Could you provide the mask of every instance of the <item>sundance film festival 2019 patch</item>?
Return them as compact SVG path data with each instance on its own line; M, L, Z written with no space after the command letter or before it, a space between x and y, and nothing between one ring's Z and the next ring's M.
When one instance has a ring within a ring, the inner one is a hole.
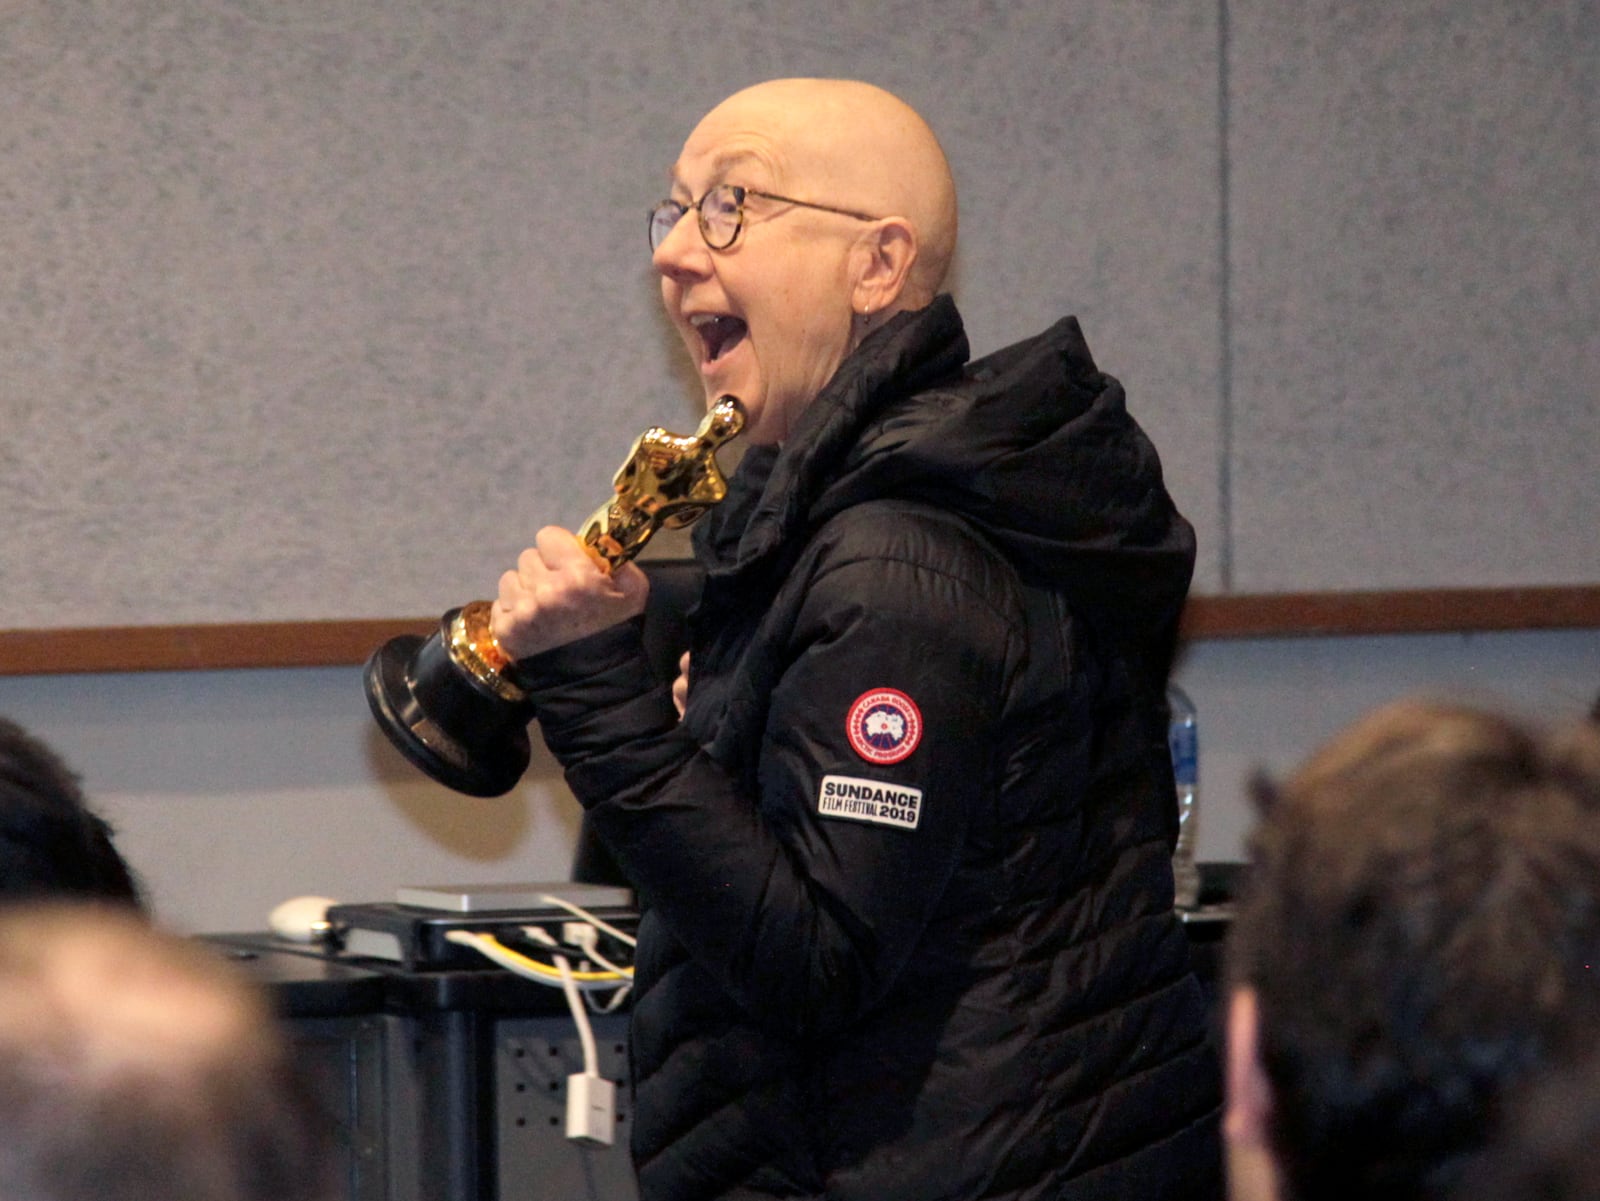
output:
M869 779L829 774L823 778L819 795L818 810L821 816L914 829L919 822L923 795L920 789L905 787Z

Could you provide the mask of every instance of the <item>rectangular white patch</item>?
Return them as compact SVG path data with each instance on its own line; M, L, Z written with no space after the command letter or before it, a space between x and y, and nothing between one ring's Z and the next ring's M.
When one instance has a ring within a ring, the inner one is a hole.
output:
M914 829L920 818L922 791L869 779L826 774L822 781L818 805L819 815Z

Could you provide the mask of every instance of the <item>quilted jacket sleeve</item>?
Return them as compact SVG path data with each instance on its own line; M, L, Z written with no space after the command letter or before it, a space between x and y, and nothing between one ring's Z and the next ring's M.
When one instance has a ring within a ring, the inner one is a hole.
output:
M814 547L795 586L783 589L768 624L782 633L776 676L766 696L754 790L696 745L678 723L667 691L645 669L637 626L620 627L521 664L535 692L543 734L592 821L644 898L691 953L756 1020L788 1031L818 1033L849 1022L884 993L918 948L975 827L993 822L997 728L1007 673L1017 656L1015 618L1006 611L1003 569L982 547L900 521L881 538L853 535Z

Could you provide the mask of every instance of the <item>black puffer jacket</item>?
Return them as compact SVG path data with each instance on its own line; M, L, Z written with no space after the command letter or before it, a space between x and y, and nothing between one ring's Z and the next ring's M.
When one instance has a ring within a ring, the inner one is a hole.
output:
M768 1197L871 1201L989 1198L1202 1198L1218 1194L1217 1078L1183 932L1173 916L1169 856L1176 820L1161 698L1192 565L1193 533L1167 498L1155 453L1124 409L1120 385L1095 369L1074 320L968 367L960 316L944 297L878 331L846 362L780 451L752 449L727 500L695 532L708 579L694 621L690 703L683 723L645 667L637 626L623 626L525 662L545 736L593 824L645 901L632 1028L636 1166L647 1201Z

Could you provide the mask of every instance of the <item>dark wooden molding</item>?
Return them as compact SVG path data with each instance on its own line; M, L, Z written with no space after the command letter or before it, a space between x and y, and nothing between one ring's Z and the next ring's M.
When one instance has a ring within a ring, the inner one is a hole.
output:
M431 619L384 619L45 629L0 631L0 675L199 670L360 665L375 648L393 636L405 633L427 634L438 628L438 617Z
M1579 586L1438 589L1191 596L1183 617L1183 634L1187 640L1479 632L1520 630L1600 628L1600 585Z
M1555 629L1600 629L1600 586L1580 586L1192 596L1184 613L1183 636L1188 641ZM338 666L359 665L386 639L402 633L428 634L438 627L436 617L0 631L0 675L14 675Z

